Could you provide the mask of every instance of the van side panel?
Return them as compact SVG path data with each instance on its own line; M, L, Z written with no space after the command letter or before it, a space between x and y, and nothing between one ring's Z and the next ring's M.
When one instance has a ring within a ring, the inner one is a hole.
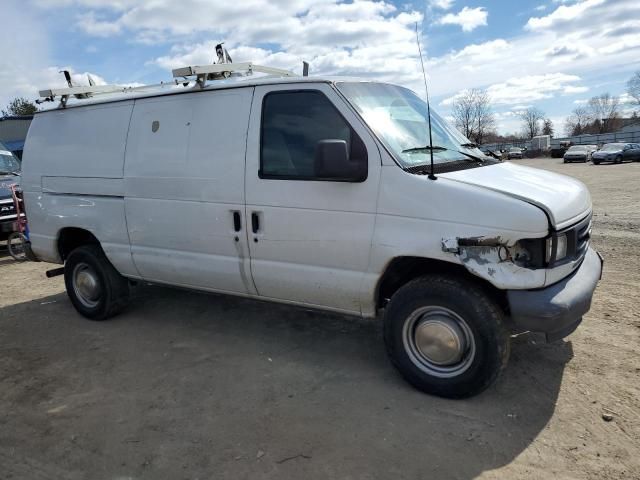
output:
M242 294L256 293L251 278L244 214L244 178L246 139L253 88L240 88L226 91L202 92L137 100L131 122L126 154L124 187L127 219L134 261L143 278L153 281ZM234 212L242 213L242 231L234 231Z
M74 227L88 230L99 240L108 258L123 275L138 277L132 261L125 218L122 181L126 139L134 101L51 110L37 114L30 127L24 150L22 182L33 250L40 259L60 263L57 242L60 231L66 227Z

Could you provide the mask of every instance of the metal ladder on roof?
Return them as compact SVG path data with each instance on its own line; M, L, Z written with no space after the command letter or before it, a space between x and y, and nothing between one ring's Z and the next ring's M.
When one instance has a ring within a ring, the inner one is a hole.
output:
M287 70L255 64L253 62L229 63L231 59L225 49L220 44L215 47L218 55L218 63L207 65L181 67L172 70L173 80L154 84L131 87L118 85L95 85L90 76L88 86L74 86L68 71L63 71L68 84L68 88L51 88L38 91L40 98L35 103L52 102L59 97L60 101L59 108L65 108L70 97L78 99L86 99L102 95L122 93L124 94L164 88L168 86L177 86L181 85L186 88L191 84L191 88L200 89L205 88L208 81L224 80L234 76L240 77L251 75L255 73L263 73L270 76L283 77L296 76L293 72ZM305 66L305 74L309 67Z

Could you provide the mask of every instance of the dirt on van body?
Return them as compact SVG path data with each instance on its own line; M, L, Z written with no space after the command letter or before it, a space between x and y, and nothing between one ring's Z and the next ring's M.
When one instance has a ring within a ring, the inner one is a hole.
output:
M0 478L27 479L254 479L258 478L425 479L515 478L598 479L640 479L640 164L607 165L563 164L557 158L517 161L573 176L588 184L594 201L593 243L605 258L604 276L582 326L568 339L552 344L540 343L540 338L525 335L514 339L510 364L500 383L476 398L455 402L425 395L407 385L386 360L379 323L234 298L149 286L138 287L135 301L125 313L108 322L87 322L74 311L65 294L62 278L46 279L43 274L52 265L32 263L18 264L5 256L0 261Z

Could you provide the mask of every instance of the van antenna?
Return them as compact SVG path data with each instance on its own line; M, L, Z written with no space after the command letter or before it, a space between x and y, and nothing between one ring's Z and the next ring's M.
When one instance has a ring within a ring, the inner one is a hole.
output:
M425 87L427 108L428 121L429 141L430 163L430 172L428 176L429 180L436 180L437 178L434 174L434 156L433 152L432 131L431 123L430 106L429 93L423 58L421 50L419 35L418 30L418 24L416 21L415 26L416 34L416 38L420 59Z

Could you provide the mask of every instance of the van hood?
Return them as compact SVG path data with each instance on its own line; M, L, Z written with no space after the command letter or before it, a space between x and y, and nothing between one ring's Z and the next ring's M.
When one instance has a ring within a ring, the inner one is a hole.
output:
M546 212L555 229L559 230L575 223L591 210L591 200L589 192L583 183L571 177L539 169L508 163L499 164L441 174L443 178L496 191L522 200L539 207Z

